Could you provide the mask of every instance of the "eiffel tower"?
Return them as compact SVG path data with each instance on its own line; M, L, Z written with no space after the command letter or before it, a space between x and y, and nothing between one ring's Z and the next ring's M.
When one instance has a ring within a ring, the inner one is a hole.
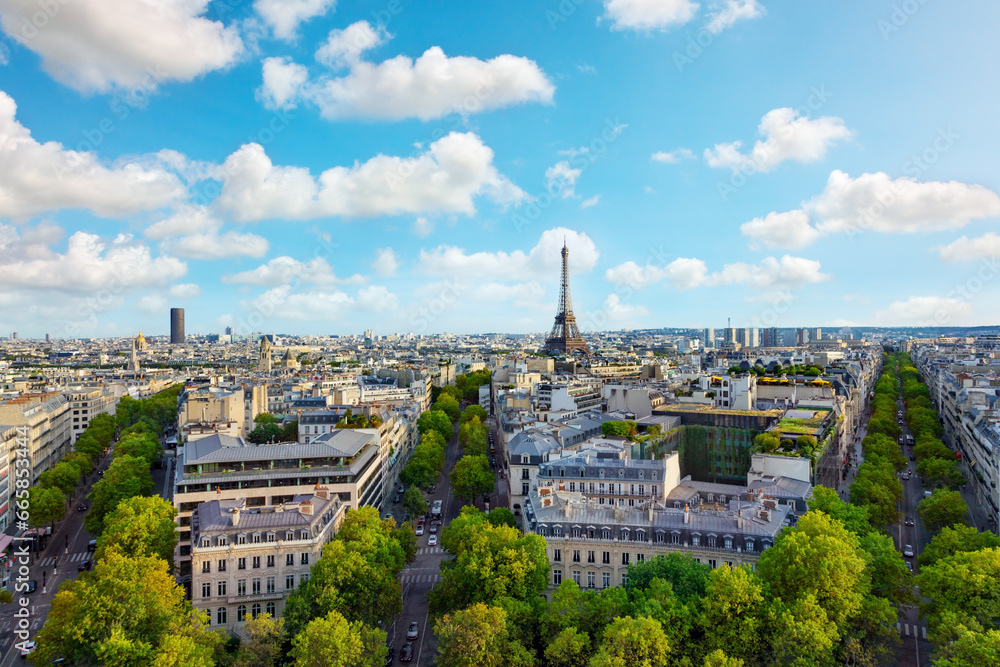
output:
M558 313L555 317L554 325L546 342L545 351L569 354L579 352L590 355L586 344L580 335L572 309L569 281L568 262L569 252L564 240L564 246L561 252L562 258L562 264L561 287Z

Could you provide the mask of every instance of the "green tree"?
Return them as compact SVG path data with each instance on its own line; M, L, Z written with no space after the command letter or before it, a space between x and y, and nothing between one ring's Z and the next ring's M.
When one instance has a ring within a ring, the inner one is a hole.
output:
M169 646L172 652L179 649L178 640L169 640L173 636L188 638L184 652L199 654L202 658L212 655L221 638L206 629L205 614L194 610L184 598L183 588L176 584L163 559L145 556L129 558L112 551L98 561L90 575L63 583L54 599L46 622L36 637L38 648L31 661L37 665L47 665L56 657L64 657L69 664L135 666L152 665L163 646ZM209 664L200 658L200 664Z
M265 444L274 442L278 442L281 438L282 428L276 423L263 423L254 428L247 436L248 441L255 444Z
M544 651L545 663L551 667L585 667L590 653L590 640L587 634L579 632L576 628L570 627L556 634Z
M734 569L724 566L710 572L704 599L703 621L706 649L718 651L725 650L733 657L753 661L762 650L766 635L765 596L761 582L748 568L740 567Z
M900 553L896 548L892 539L883 533L871 533L861 538L861 546L865 553L868 571L871 577L871 592L876 596L890 600L896 606L914 603L912 588L912 578Z
M958 638L963 629L979 633L995 629L1000 619L1000 548L991 548L978 551L961 552L942 558L933 565L922 569L916 580L922 596L928 600L922 606L922 613L928 622L928 638L936 644L943 645Z
M63 493L57 488L35 487L28 488L30 513L30 524L35 527L42 527L48 524L52 524L62 519L66 511L66 499Z
M62 459L74 466L79 470L81 475L90 475L93 471L93 464L91 458L85 453L76 451L66 454Z
M242 629L243 637L240 648L233 662L233 667L276 667L282 663L282 647L286 638L283 625L283 620L273 618L268 614L262 614L245 622Z
M422 435L431 430L435 430L447 439L452 435L452 423L448 414L441 410L432 410L421 413L417 423L419 433Z
M97 459L104 451L106 446L100 443L93 433L87 431L79 436L74 446L77 452L84 454L91 461Z
M459 400L448 394L442 394L439 398L437 402L432 405L431 411L443 411L449 418L451 424L458 422L461 414L461 409L459 404Z
M263 412L256 416L253 420L255 424L261 425L266 424L279 424L280 420L271 413Z
M434 626L434 632L438 639L438 656L435 663L441 667L528 667L534 664L533 658L519 642L511 638L508 630L506 614L503 609L479 603L453 613L444 615Z
M917 512L926 527L934 534L944 527L965 523L965 518L969 508L962 498L960 492L938 489L932 495L920 501L917 506Z
M922 460L917 466L917 474L923 479L925 486L932 488L945 488L957 490L966 484L966 480L955 459L930 458Z
M934 662L935 667L970 667L1000 664L1000 631L993 629L984 632L960 631L954 641L940 647Z
M134 496L146 495L152 491L154 484L150 475L148 462L142 458L130 456L122 456L114 459L104 475L93 487L89 497L91 501L91 508L85 518L85 525L90 534L100 536L103 531L105 517L116 508L121 501Z
M507 507L498 507L490 510L487 519L492 525L504 525L517 528L519 524L513 513Z
M329 613L308 623L301 633L293 637L290 655L295 661L295 667L382 667L388 653L386 643L386 633L379 629L373 628L359 621L350 622L341 614L335 611Z
M488 414L484 408L476 404L473 404L466 407L460 419L460 423L464 423L476 417L481 422L485 422L488 416Z
M54 466L53 468L40 474L39 479L39 486L59 489L64 495L69 494L75 489L81 476L80 469L68 462L62 461Z
M102 559L108 550L114 550L128 557L147 556L156 556L166 561L172 571L174 551L177 541L175 518L177 514L176 508L169 502L158 496L135 496L122 500L105 518L104 529L99 538L95 555L95 559Z
M660 555L645 561L631 564L628 568L628 581L625 586L630 595L633 591L648 588L654 578L659 578L671 583L674 593L686 601L704 596L711 567L701 563L689 555L674 552L664 555Z
M821 486L816 486L813 490L813 495L808 501L809 510L817 510L825 513L837 520L846 528L860 537L875 531L870 522L867 506L848 503L843 500L835 490Z
M612 420L601 423L601 431L603 436L614 436L631 438L635 435L637 426L636 422L628 420L624 421L618 421Z
M978 551L984 549L1000 547L1000 537L989 531L979 532L976 528L961 524L950 526L944 526L933 538L918 557L918 562L922 568L936 564L941 559L962 552Z
M923 435L917 440L913 450L915 458L919 462L932 458L951 459L955 458L954 452L947 447L941 440L931 435Z
M455 465L450 475L453 493L460 499L468 501L492 491L495 484L494 474L489 465L488 459L484 456L463 456Z
M705 657L702 667L744 667L745 663L743 659L729 657L723 650L717 649Z
M772 602L767 624L772 630L764 664L798 667L832 667L835 663L833 654L839 635L836 624L831 621L826 612L813 593L807 593L788 605L779 599Z
M754 437L754 444L751 450L755 453L771 453L779 449L781 445L780 437L773 433L761 433Z
M600 647L589 663L593 667L666 667L669 662L670 646L660 623L650 618L634 618L626 616L614 620L605 630Z
M133 456L145 459L151 468L160 462L162 450L156 436L147 434L133 433L119 439L115 446L114 457L118 458L122 456Z
M402 502L404 508L414 517L423 515L427 512L428 504L416 486L410 486L404 494Z

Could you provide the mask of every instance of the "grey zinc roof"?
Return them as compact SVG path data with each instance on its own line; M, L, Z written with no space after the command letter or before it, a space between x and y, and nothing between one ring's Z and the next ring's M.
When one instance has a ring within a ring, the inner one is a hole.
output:
M185 446L185 461L188 463L196 462L205 457L221 449L228 448L242 448L247 446L240 438L222 434L215 434L189 442Z
M232 524L232 515L229 509L242 503L242 499L236 500L218 500L199 503L197 510L200 533L236 530L240 532L252 532L256 530L276 530L286 528L300 528L307 527L320 520L335 499L324 499L310 495L295 495L292 503L282 506L282 511L256 511L252 508L241 507L239 522L235 528ZM297 505L303 501L311 501L313 505L313 515L304 515L299 510Z
M545 454L559 449L560 445L551 435L526 432L521 432L514 436L510 441L508 445L508 450L510 454L520 456L524 454L528 454L532 456L542 456Z
M261 461L279 459L302 459L328 457L353 457L370 441L378 436L376 432L364 430L338 430L319 437L309 444L292 443L268 445L234 445L197 448L193 451L185 451L185 465L204 463L215 463L239 461ZM226 436L211 436L202 440L217 438L228 438L232 441L241 442L237 439ZM186 446L197 445L203 441L199 440Z

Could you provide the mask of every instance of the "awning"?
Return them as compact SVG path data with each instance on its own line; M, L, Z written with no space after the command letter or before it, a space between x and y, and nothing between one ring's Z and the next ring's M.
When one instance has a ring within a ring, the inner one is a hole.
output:
M12 536L3 533L0 537L0 551L4 550L11 544L13 540Z

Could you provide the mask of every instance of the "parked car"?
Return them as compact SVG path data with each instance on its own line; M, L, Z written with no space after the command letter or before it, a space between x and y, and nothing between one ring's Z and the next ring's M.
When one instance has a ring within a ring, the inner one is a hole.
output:
M424 525L421 523L419 523L416 528L414 533L418 536L422 536L424 533Z
M20 650L20 655L22 658L26 658L35 652L37 645L35 641L29 640L23 644Z
M904 522L906 526L914 526L914 521L912 517L907 517Z
M419 627L417 622L411 622L409 626L405 637L409 640L413 640L417 639L419 632Z
M430 535L427 542L428 546L435 546L438 544L438 540L437 535L431 534L433 535Z
M88 552L92 552L96 551L97 544L97 540L95 538L94 540L90 540L88 543L87 550Z
M89 571L92 566L91 560L86 560L81 562L78 566L78 572Z
M408 662L412 661L413 657L413 643L407 643L403 648L401 652L400 659L403 662Z
M89 506L85 503L82 503L76 507L78 512L83 512L87 511L88 507Z
M390 667L393 663L395 655L395 650L393 646L389 646L388 651L385 662L385 667Z
M432 494L436 492L436 485L431 485L427 490L429 494Z
M907 544L904 548L903 553L906 558L914 558L914 553L912 545Z

